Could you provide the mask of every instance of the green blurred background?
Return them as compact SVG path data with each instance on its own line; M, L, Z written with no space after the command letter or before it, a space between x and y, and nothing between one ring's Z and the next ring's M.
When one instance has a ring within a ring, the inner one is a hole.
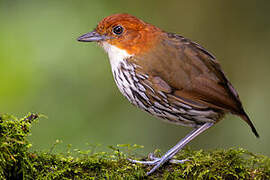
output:
M0 0L0 113L10 113L21 116L29 112L36 112L46 114L49 119L42 119L34 127L31 138L34 149L43 150L52 146L56 139L61 139L64 144L72 144L77 148L87 148L85 143L102 143L104 150L107 145L123 144L127 143L145 145L144 152L148 153L157 148L166 151L189 132L190 128L172 125L161 121L132 106L119 92L113 80L107 55L97 45L89 43L80 43L76 41L77 37L92 30L102 18L115 13L127 12L155 25L166 31L178 33L199 43L215 55L219 60L228 77L239 93L246 110L257 128L261 138L257 140L245 122L236 116L229 115L214 127L201 135L189 144L194 149L202 148L206 149L242 147L254 152L270 156L270 132L269 128L270 120L270 31L270 1L235 1L231 0L221 1L210 0L198 1L170 0L165 1L149 0L145 1L67 0L63 1L51 0L42 1L32 0Z

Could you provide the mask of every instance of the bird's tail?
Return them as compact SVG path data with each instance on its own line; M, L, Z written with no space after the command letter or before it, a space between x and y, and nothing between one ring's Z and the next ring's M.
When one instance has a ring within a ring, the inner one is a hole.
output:
M239 116L250 126L252 131L255 135L258 139L259 137L259 135L255 127L252 122L249 118L247 114L243 111Z

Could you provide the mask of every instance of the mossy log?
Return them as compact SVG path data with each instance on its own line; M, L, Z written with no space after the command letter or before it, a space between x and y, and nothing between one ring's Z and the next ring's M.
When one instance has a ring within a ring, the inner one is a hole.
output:
M126 158L138 158L135 150L141 146L135 145L122 145L110 146L107 152L95 152L94 148L89 148L88 152L76 149L72 149L71 145L65 153L53 153L52 149L42 152L35 152L30 149L32 145L27 138L30 135L32 123L37 121L39 115L33 114L29 114L25 117L20 119L10 115L1 115L0 122L0 179L62 179L60 180L69 179L270 179L270 158L266 156L254 154L241 148L235 149L206 151L202 150L196 151L187 148L181 151L175 158L180 159L190 159L182 164L165 164L150 176L146 177L145 174L151 167L130 163ZM147 159L147 157L143 157L139 159Z

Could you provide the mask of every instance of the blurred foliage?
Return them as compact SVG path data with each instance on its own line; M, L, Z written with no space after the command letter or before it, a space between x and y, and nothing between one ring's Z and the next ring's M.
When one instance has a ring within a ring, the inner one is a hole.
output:
M82 34L91 31L102 18L112 14L126 12L134 15L167 31L180 34L199 43L215 55L219 60L228 77L239 93L245 108L257 128L261 138L256 140L248 127L239 117L229 116L189 144L194 148L215 148L242 147L254 152L270 155L269 107L270 103L270 53L269 49L270 33L270 0L254 1L250 0L242 1L217 1L211 0L197 1L169 0L165 2L160 0L136 1L130 1L82 0L75 1L69 0L64 1L54 0L39 1L35 0L0 0L0 86L0 112L21 115L25 112L36 112L46 114L49 118L43 121L34 128L31 139L35 149L49 148L51 143L58 139L81 148L85 147L85 143L101 143L106 145L117 144L143 144L147 153L159 147L165 152L191 129L164 123L133 107L119 92L113 80L107 55L95 44L77 42L76 38Z
M32 152L28 150L32 145L27 139L31 131L31 125L41 115L30 114L25 117L20 119L9 115L2 115L0 123L0 179L86 179L179 179L270 179L270 158L260 155L256 155L243 149L216 150L214 151L194 151L187 149L182 151L174 158L181 159L190 159L182 164L168 164L164 165L151 176L145 177L145 172L152 168L130 163L126 157L133 158L135 150L142 147L138 145L134 145L124 144L115 146L110 146L110 152L96 151L96 146L92 146L87 151L76 149L69 145L67 151L60 153L55 153L54 149L60 142L58 139L49 151L38 151Z

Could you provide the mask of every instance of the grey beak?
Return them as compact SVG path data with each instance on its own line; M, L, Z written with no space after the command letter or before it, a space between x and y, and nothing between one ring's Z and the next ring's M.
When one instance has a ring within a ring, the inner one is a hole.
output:
M79 37L77 40L83 42L92 42L103 41L109 39L110 39L110 38L104 35L101 35L94 30L94 31L87 33Z

